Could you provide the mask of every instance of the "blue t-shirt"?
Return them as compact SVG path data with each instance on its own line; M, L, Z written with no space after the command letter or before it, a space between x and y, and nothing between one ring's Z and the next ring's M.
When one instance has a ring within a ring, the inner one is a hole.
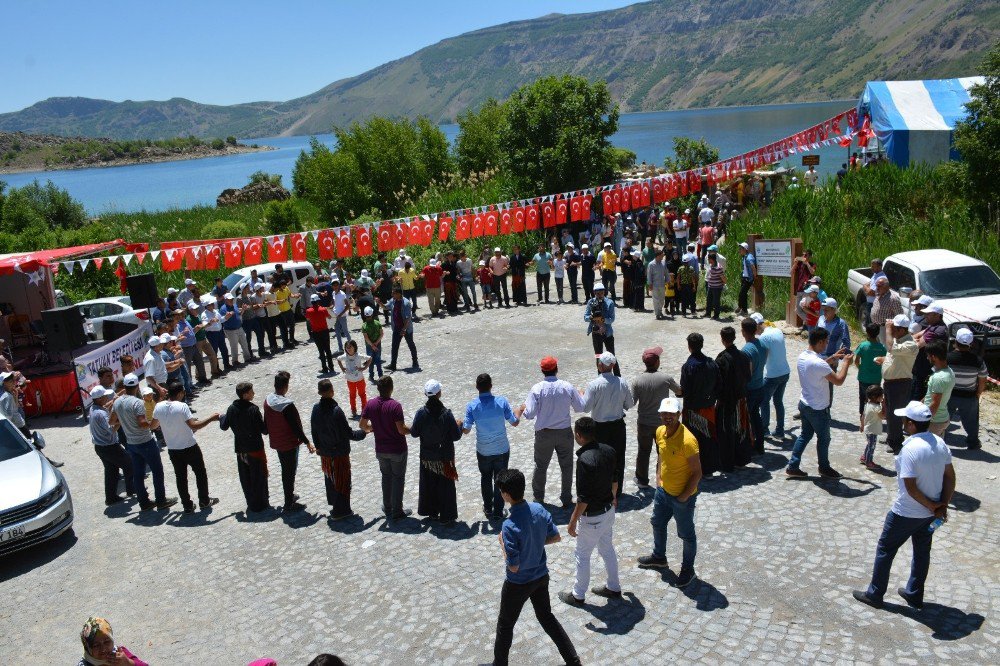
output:
M234 314L228 319L223 321L223 329L228 330L236 330L242 327L242 320L239 312L239 308L234 305L225 304L219 311L221 316L226 317L224 316L230 312Z
M758 338L744 345L741 352L749 358L752 364L752 368L750 380L747 385L747 390L754 390L762 387L764 383L764 372L767 356L767 351Z
M790 367L788 363L784 334L777 327L767 327L758 339L768 354L764 370L766 379L781 377L790 374Z
M509 452L509 442L506 431L506 422L513 424L518 422L508 401L503 396L495 396L490 393L481 393L478 397L467 404L463 429L468 430L476 425L476 443L477 453L485 456L500 455Z
M509 516L504 522L501 529L501 536L506 556L505 571L507 580L513 583L522 584L533 582L548 574L545 546L545 540L558 535L558 531L549 512L542 505L532 502L523 501L511 506ZM508 566L518 566L518 572L511 572Z
M537 274L542 275L547 275L550 271L550 267L549 263L552 259L552 255L547 252L545 253L536 253L533 258L535 265Z
M746 279L753 279L753 272L751 267L757 263L753 254L747 254L742 260L742 277Z

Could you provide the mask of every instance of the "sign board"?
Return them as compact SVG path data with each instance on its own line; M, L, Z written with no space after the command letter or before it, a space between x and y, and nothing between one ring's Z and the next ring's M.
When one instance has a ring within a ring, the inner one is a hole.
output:
M143 370L142 359L148 349L147 340L152 334L152 328L150 322L143 322L137 329L118 339L83 354L75 357L75 370L79 387L88 393L95 386L99 383L97 374L100 367L109 366L114 370L116 381L121 378L121 356L130 355L136 360L136 373L141 375ZM89 404L89 400L85 400L85 404Z
M820 155L816 154L809 154L807 155L802 155L802 166L818 166L820 163Z
M754 252L757 264L758 275L772 277L790 278L793 261L792 240L756 240L754 247Z

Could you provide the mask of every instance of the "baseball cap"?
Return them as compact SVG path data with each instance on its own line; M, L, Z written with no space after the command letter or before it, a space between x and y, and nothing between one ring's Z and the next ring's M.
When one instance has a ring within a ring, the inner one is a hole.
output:
M763 324L765 320L763 315L759 312L755 312L750 315L750 318L754 321L759 325Z
M369 271L366 269L362 269L360 274L361 274L362 277L369 277Z
M178 292L177 288L169 287L167 290L167 294L170 295L176 295Z
M603 247L612 247L612 244L609 242L604 242Z
M91 390L89 394L92 400L97 400L107 396L113 394L113 391L108 390L103 387L99 385Z
M340 280L338 276L335 275L331 277L330 282L331 284L336 283L340 284Z
M617 362L615 356L611 352L605 351L598 357L598 361L603 365L608 366L614 366Z
M813 277L809 279L808 283L811 284L817 284L817 285L822 283L822 278L819 276L813 276Z
M310 302L313 303L318 302L320 301L320 297L316 294L312 294L310 297Z
M933 303L925 308L925 313L935 313L941 315L943 315L944 310L941 306L935 303Z
M685 214L690 214L690 212L691 212L689 208L684 210Z
M405 250L403 249L399 249L398 252L398 256L405 256Z
M499 247L495 247L494 250L495 254L497 252L502 252L501 248Z
M745 242L741 242L738 246L746 250L749 250L749 244Z
M707 249L708 252L717 252L719 247L715 244L711 244Z
M542 371L547 371L549 372L557 369L557 359L552 356L547 356L542 358L540 362L540 367Z
M153 395L153 391L151 387L147 384L148 385L143 385L140 389L140 395L144 396Z
M838 302L833 298L827 298L821 306L826 307L837 309L839 306Z
M662 355L663 351L662 347L656 346L643 350L642 355L642 360L645 362L654 358L658 358Z
M168 335L167 337L167 341L170 342L175 342L177 341L177 337L173 335Z
M189 310L195 311L198 309L199 305L194 301L190 301L187 306Z
M567 242L566 245L566 247L575 247L575 245L571 242Z
M897 416L904 417L916 422L926 422L931 420L932 416L931 412L928 406L918 401L911 401L905 407L897 409L892 412Z
M372 316L374 312L374 311L370 306L366 306L363 311L364 316Z
M129 373L123 378L123 382L124 386L129 387L134 387L139 385L139 380L137 376L133 373Z
M661 413L681 413L681 408L680 401L676 398L665 398L660 403L658 410Z
M819 288L816 284L809 286L805 291L805 293L817 293L819 292Z
M189 278L185 279L184 284L187 286L195 285L196 283L193 279Z
M956 341L960 344L965 345L970 345L974 340L974 336L973 332L969 329L963 327L956 332L955 337Z
M163 342L159 337L154 335L149 338L147 342L150 347L162 344Z
M426 382L424 386L424 391L425 395L430 396L438 395L441 391L442 387L439 381L431 379Z
M908 328L910 324L910 320L904 314L899 314L894 317L892 321L894 327L904 328Z
M928 295L924 294L919 297L914 303L923 306L927 306L931 305L934 301L934 299Z
M604 285L600 283L596 283L593 288L594 293L595 292L600 291L604 292L606 289Z
M432 257L429 261L429 266L436 266L438 262L437 263L437 259L433 258Z
M224 297L226 301L227 300L234 300L234 295L231 293L226 293Z
M262 282L258 282L254 285L255 290L262 290L266 287L265 286Z
M920 323L916 322L912 322L908 328L909 333L912 334L919 333L923 328Z
M486 264L485 260L480 260L478 263L479 266L485 266Z
M4 373L0 373L0 382L5 382L9 379L13 378L15 373L13 372L2 372Z
M589 249L589 245L585 243L581 245L581 249Z

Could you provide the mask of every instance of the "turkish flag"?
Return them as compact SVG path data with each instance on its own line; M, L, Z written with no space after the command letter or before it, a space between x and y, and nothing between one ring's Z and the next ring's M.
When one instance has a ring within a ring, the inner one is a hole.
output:
M555 203L555 214L554 218L555 220L554 224L556 225L565 224L568 220L568 203L566 199L563 195L559 195Z
M335 241L332 230L324 229L318 233L317 238L318 254L320 260L327 261L332 260L335 256Z
M128 273L124 262L122 260L115 269L114 273L119 279L119 286L120 292L124 295L128 293L127 281ZM59 266L59 263L53 263L53 273L56 273Z
M580 221L586 221L590 219L592 206L593 195L588 193L581 198L581 212Z
M642 206L651 206L651 193L650 184L647 180L641 184L641 193L640 202Z
M394 231L391 225L385 222L384 222L379 225L378 232L378 250L381 252L388 252L393 250L395 237Z
M691 180L689 184L689 190L692 192L697 192L701 191L701 175L699 171L692 171L689 172Z
M184 256L183 248L172 248L161 251L161 261L163 271L168 272L179 270L181 267Z
M463 241L467 240L471 237L472 225L471 216L464 214L458 217L455 236L455 241Z
M614 200L612 192L610 190L606 190L601 194L602 204L603 210L605 215L609 215L613 214Z
M627 212L632 209L631 198L631 189L628 185L621 187L621 202L618 207L618 212Z
M555 203L549 198L541 203L541 214L543 227L548 228L555 225Z
M680 196L686 196L688 193L688 184L689 180L688 176L688 172L683 172L678 174L678 178L679 192Z
M207 246L205 254L205 270L216 270L219 268L222 258L222 249L219 244Z
M446 216L439 218L438 240L442 242L447 242L453 223L453 219L449 216Z
M295 233L288 238L291 245L292 257L294 261L307 261L307 255L306 234L302 233Z
M652 192L653 202L658 204L664 201L663 190L663 185L660 179L657 178L653 180L652 187Z
M575 196L570 199L570 221L577 222L581 220L582 202L580 196Z
M422 232L422 246L427 247L432 243L434 234L434 220L428 217L422 220L421 224Z
M275 263L287 261L288 256L287 247L287 240L285 236L281 235L267 237L268 245L268 259L270 263Z
M185 266L187 270L204 270L204 249L200 246L191 246L186 249L185 254Z
M515 233L522 233L525 229L525 217L526 217L524 208L519 205L512 209L512 215L511 230Z
M363 224L357 228L356 241L357 239L357 252L358 256L368 256L372 254L373 248L372 242L371 229L369 225Z
M245 264L254 265L262 263L263 251L263 237L254 237L256 238L243 239L244 255Z
M498 218L497 212L493 206L491 206L485 215L484 226L484 231L485 235L493 236L497 234Z
M225 266L228 268L237 268L242 262L243 248L239 241L231 241L226 244L225 251Z
M539 207L533 203L523 208L525 219L525 228L527 231L531 231L539 229L540 217Z
M512 230L512 217L510 209L508 208L500 211L499 228L501 234L506 235L510 234Z
M604 210L605 215L615 215L623 210L622 189L616 186L612 192L612 205L610 210Z
M419 217L413 217L407 225L407 245L410 246L422 245L422 225Z
M631 205L633 210L641 206L642 192L641 184L637 183L633 183L629 189L630 196L629 197Z
M394 244L396 249L405 249L407 246L407 240L409 229L408 223L404 222L399 222L394 227Z
M476 212L473 217L472 222L472 237L476 238L483 236L485 223L484 216L482 213Z
M338 233L337 251L338 259L345 259L353 256L351 236L351 231L350 226L346 228L341 228Z

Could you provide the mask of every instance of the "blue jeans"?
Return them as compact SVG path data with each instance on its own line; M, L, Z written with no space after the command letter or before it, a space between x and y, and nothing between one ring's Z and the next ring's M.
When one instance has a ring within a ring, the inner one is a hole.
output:
M776 423L774 434L781 437L784 433L784 424L785 412L783 400L785 390L790 374L786 374L778 377L768 378L765 382L766 396L760 407L761 420L765 434L770 434L770 403L773 401L775 411Z
M478 464L481 475L481 490L483 501L484 511L493 514L502 514L504 503L500 491L495 482L496 476L500 472L508 469L510 452L497 455L484 455L477 453Z
M817 453L820 470L830 468L828 453L831 438L830 429L830 415L829 408L821 410L816 410L809 407L800 400L799 407L802 417L802 424L800 434L795 441L788 465L788 469L798 469L800 465L802 454L806 446L815 434L817 439Z
M694 518L697 495L693 495L685 502L679 502L676 497L668 494L662 487L658 487L655 493L651 521L653 529L653 557L666 558L667 527L671 518L675 518L677 535L683 541L682 569L693 569L697 548L696 534L694 524Z
M344 340L351 340L347 319L347 316L336 317L333 330L336 337L339 349L340 352L344 352Z
M372 361L369 367L369 377L374 380L375 376L375 370L377 369L379 378L383 376L381 352L381 344L379 349L375 349L366 343L366 352Z
M141 504L148 504L150 500L144 481L144 475L147 464L152 474L153 480L155 501L159 503L165 500L164 470L162 464L159 447L152 437L147 443L135 445L131 444L126 445L126 450L132 462L132 468L133 484Z
M754 451L759 454L764 453L764 423L762 419L762 406L767 403L768 399L767 387L765 383L757 389L747 389L747 404L749 415L749 419L752 431L753 445Z
M869 598L876 600L882 600L887 589L892 564L897 551L908 540L912 539L912 547L913 551L910 576L904 591L915 601L922 602L925 582L928 573L933 533L927 530L934 517L922 518L909 518L900 516L890 511L886 515L882 533L877 544L872 579L867 591Z

